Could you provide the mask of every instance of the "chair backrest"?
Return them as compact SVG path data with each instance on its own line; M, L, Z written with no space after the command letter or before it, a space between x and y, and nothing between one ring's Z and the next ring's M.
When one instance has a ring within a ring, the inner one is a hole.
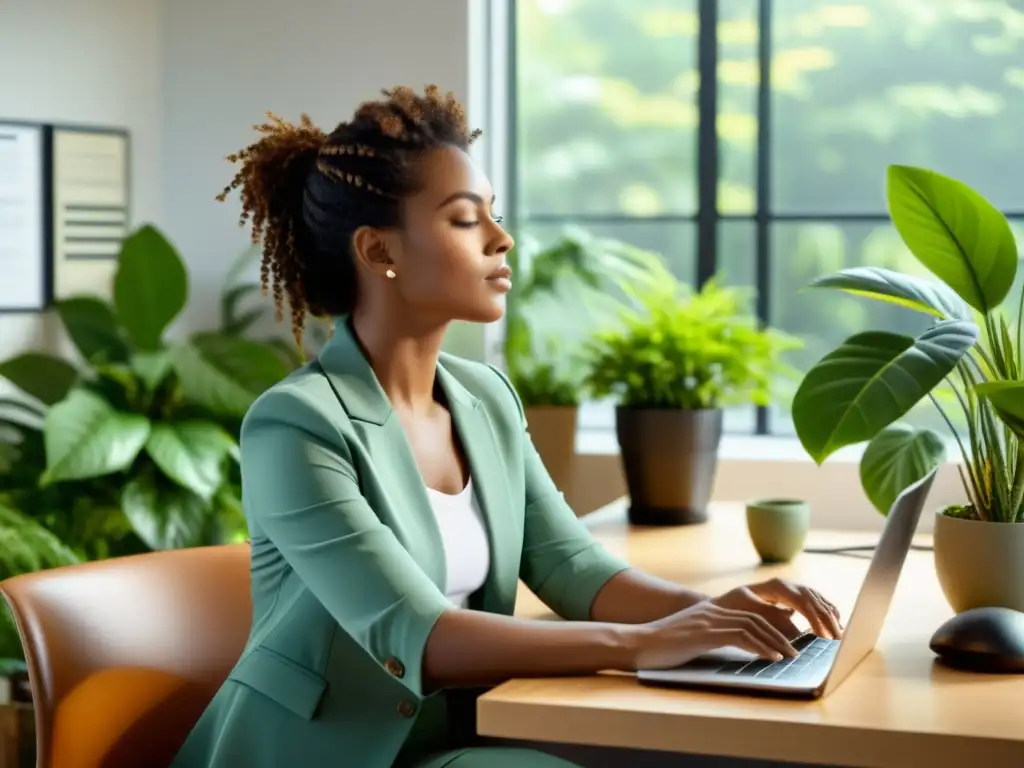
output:
M168 765L192 727L239 657L250 632L252 612L248 544L169 551L94 562L18 576L0 583L0 592L7 600L18 625L26 655L35 711L38 768L118 768L137 765L157 768Z

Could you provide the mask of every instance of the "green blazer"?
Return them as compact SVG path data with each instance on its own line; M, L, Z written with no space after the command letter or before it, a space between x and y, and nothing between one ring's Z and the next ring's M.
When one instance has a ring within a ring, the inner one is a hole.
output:
M422 663L426 640L441 612L453 607L445 597L446 565L442 542L426 491L402 427L346 322L342 320L319 357L264 393L247 413L241 432L243 499L250 532L253 626L241 657L181 748L173 768L390 767L401 751L403 759L447 746L452 706L448 692L423 692ZM549 477L527 434L523 408L506 377L493 367L443 354L436 370L469 463L489 535L492 565L485 583L470 604L477 610L512 615L520 577L554 612L569 620L587 620L594 597L611 576L627 567L592 540Z

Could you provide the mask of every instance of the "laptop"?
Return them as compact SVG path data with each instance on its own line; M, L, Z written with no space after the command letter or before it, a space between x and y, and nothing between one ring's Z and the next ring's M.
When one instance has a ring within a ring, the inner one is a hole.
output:
M897 583L937 470L933 471L902 492L892 505L842 638L838 640L829 640L806 633L792 642L800 654L796 658L772 662L736 648L725 648L699 657L677 668L665 670L642 670L637 673L638 680L646 684L818 699L826 696L838 687L856 667L875 647L891 602Z

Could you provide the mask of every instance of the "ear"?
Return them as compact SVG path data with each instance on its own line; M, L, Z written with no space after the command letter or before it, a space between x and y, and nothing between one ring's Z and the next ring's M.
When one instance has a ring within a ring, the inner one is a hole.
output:
M394 263L389 254L389 247L387 239L381 230L367 226L363 226L357 229L353 235L352 246L356 264L366 268L374 274L383 277L388 269L393 267Z

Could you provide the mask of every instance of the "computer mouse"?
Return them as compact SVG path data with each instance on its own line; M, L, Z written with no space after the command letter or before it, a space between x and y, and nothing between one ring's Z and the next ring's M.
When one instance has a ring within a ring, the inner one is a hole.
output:
M982 607L965 611L944 623L932 636L929 647L939 657L939 661L952 667L971 671L994 673L1024 673L1024 612L1001 607Z

